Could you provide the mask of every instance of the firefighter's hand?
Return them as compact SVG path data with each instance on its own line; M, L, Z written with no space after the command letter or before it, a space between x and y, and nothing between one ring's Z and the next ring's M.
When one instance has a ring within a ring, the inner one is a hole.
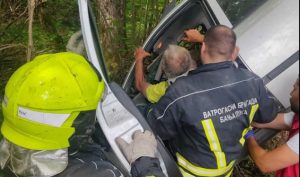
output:
M143 134L141 131L142 130L139 130L133 133L133 141L129 144L124 140L121 138L117 138L117 140L116 141L120 148L130 164L137 160L138 158L143 157L155 157L155 154L157 146L157 142L154 135L149 131L145 131Z
M143 59L151 55L149 54L151 53L146 52L143 48L138 48L135 50L134 57L135 55L135 60L138 61L143 61Z
M202 43L204 40L204 35L203 35L198 31L194 29L192 29L184 31L185 35L182 40L184 41L191 42L197 42Z

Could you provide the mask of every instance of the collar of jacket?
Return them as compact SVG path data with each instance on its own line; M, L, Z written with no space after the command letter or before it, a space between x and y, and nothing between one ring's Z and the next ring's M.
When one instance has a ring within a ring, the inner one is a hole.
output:
M223 62L210 64L206 64L199 67L195 70L192 71L188 74L196 74L202 72L207 72L214 71L227 68L235 68L235 67L232 61L227 61Z

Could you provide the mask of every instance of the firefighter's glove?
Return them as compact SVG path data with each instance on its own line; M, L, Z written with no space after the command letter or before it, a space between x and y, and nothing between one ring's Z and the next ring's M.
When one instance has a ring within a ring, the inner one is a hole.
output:
M121 138L117 138L116 141L120 148L130 164L136 161L138 158L143 157L155 157L155 154L157 146L157 142L154 135L149 131L145 131L143 134L141 131L142 130L139 130L133 133L133 141L129 144L124 140Z
M245 136L244 135L244 139L246 139L246 140L250 138L255 136L255 132L253 130L249 130Z

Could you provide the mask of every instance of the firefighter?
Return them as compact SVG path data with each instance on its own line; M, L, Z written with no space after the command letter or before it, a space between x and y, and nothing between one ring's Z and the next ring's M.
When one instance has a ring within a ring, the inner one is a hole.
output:
M1 129L4 138L0 143L0 165L2 169L17 176L32 177L48 177L53 176L62 177L64 176L81 177L87 174L91 177L101 176L112 177L119 177L123 176L119 170L104 157L104 152L100 146L94 143L91 137L94 132L96 119L95 112L98 103L104 92L105 87L104 83L89 63L81 56L73 53L65 52L66 53L47 54L38 56L32 61L22 66L12 75L7 84L5 90L4 100L2 104L4 119ZM133 176L138 177L149 174L158 176L161 172L158 160L154 158L154 153L156 149L156 141L154 136L149 132L136 132L133 138L138 139L138 143L134 140L132 145L125 148L140 149L131 154L126 155L129 157L133 155L132 161ZM140 148L141 144L148 148Z
M191 42L202 42L201 53L201 58L203 65L195 70L190 72L188 76L180 79L170 86L167 92L153 108L147 117L149 123L154 131L164 140L170 142L173 155L176 156L178 165L183 175L188 177L193 176L230 176L236 162L245 143L244 135L248 132L252 121L263 123L271 122L277 114L277 107L265 88L262 79L245 69L235 67L232 61L236 58L238 51L236 44L236 36L232 29L222 25L217 25L208 30L204 38L198 33L191 34L186 31L186 39Z

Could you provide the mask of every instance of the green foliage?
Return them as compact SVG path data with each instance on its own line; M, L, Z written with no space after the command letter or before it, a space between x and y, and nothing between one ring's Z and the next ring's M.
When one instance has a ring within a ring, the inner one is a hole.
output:
M100 34L106 33L110 33L114 28L118 29L116 33L113 38L112 43L106 44L105 39L102 39L102 44L104 55L109 73L111 79L121 84L134 60L133 55L135 48L141 46L147 37L160 20L162 13L165 8L167 4L168 0L140 0L136 1L130 0L132 1L126 1L125 10L125 15L123 19L117 19L113 20L113 25L112 29L104 28L106 29L101 28ZM98 24L103 25L104 22L99 20Z
M16 175L10 174L2 170L0 170L0 177L12 177Z
M126 33L127 38L126 43L129 48L130 49L134 49L137 45L141 45L142 43L146 38L159 21L161 17L162 12L166 4L166 0L155 0L157 1L151 0L153 1L147 0L142 0L140 1L136 1L128 2L126 5L126 19L128 19L126 23Z

